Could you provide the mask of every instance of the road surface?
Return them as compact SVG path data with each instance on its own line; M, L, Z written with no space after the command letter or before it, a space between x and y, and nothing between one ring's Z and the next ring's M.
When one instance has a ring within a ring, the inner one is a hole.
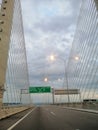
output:
M40 130L98 130L98 114L96 114L85 112L78 111L66 109L64 108L53 106L44 106L42 107L37 107L35 108L26 115L22 120L17 123L13 125L8 130Z

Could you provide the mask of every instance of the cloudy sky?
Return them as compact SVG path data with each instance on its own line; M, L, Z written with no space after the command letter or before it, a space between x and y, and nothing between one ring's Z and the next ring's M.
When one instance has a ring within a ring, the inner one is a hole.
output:
M54 87L62 87L64 78L64 60L68 60L67 59L69 55L72 44L73 39L76 27L77 20L81 3L81 0L21 0L22 10L24 29L26 46L28 63L29 72L30 84L31 86L38 85L48 84ZM49 57L52 53L56 58L54 62L50 61ZM48 81L47 83L43 82L45 77L48 77Z

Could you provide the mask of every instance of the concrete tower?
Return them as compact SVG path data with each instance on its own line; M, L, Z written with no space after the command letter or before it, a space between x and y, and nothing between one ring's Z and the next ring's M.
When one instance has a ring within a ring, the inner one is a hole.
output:
M13 15L14 4L14 0L2 0L2 3L0 13L0 106L2 105L2 101L4 89L4 86L6 74L7 63L8 55L9 48L10 38L11 30Z

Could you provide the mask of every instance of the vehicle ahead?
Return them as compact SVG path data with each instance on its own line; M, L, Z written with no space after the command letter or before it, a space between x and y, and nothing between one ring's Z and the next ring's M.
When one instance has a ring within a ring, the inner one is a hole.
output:
M98 103L98 99L84 99L83 102L83 104L93 104Z

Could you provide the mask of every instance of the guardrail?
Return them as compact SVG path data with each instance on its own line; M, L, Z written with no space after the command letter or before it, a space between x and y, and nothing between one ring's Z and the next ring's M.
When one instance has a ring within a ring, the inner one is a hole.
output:
M69 103L71 104L65 103L60 103L50 104L53 105L63 106L75 108L85 109L98 110L98 103L94 103L96 102L92 103L90 102L86 103L80 102L82 103Z

